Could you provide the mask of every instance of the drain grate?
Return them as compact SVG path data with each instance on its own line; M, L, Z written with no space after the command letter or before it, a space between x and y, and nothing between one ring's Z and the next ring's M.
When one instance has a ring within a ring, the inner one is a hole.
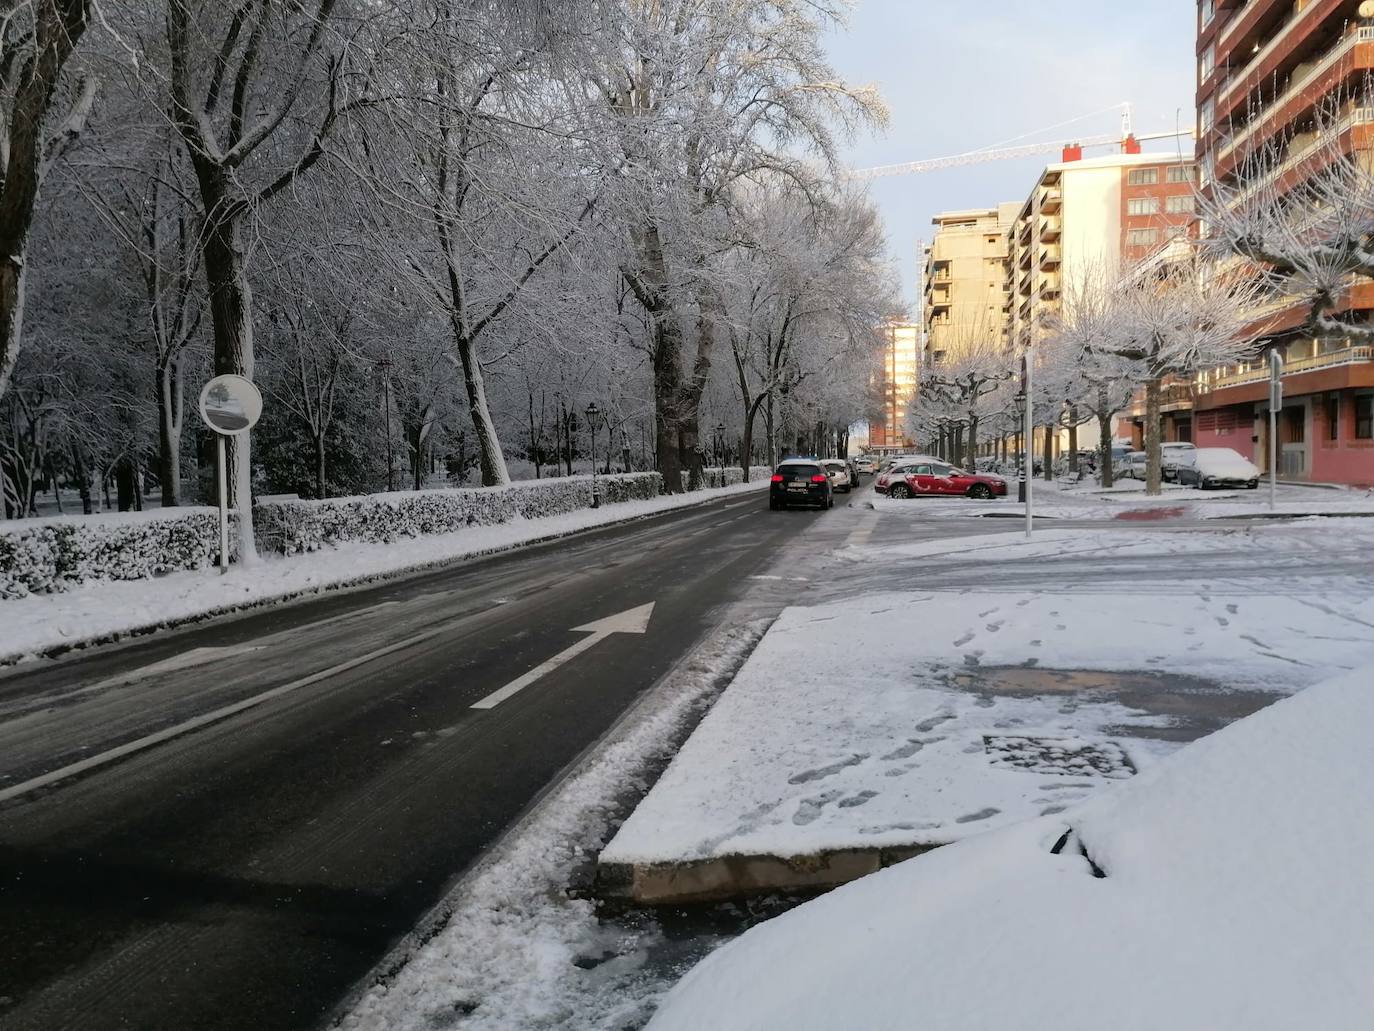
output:
M1075 739L1043 737L986 735L983 748L994 766L1006 766L1043 774L1123 779L1134 775L1137 770L1122 747L1111 741L1088 743Z

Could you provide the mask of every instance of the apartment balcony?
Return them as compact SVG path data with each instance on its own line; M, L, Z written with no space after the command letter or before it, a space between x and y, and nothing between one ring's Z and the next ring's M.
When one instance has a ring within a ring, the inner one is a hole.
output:
M1271 70L1265 68L1266 63L1283 49L1294 45L1340 6L1340 0L1313 0L1300 10L1293 3L1291 16L1265 44L1252 54L1243 66L1233 69L1218 88L1215 97L1215 108L1218 117L1228 114L1236 102L1244 98L1250 87L1269 77ZM1219 54L1226 54L1234 42L1234 34L1224 32L1217 50ZM1237 17L1236 22L1244 22L1244 15Z
M929 297L928 302L929 307L932 312L936 312L946 310L951 307L951 293L947 290L932 290Z
M1031 268L1033 261L1034 251L1032 246L1028 245L1019 250L1018 255L1018 267L1023 270L1027 270Z
M1057 245L1047 245L1041 251L1039 257L1038 266L1041 270L1046 271L1056 269L1060 266L1061 260L1061 248Z
M1041 212L1047 214L1059 212L1062 205L1062 191L1056 187L1045 191L1041 197L1040 208Z
M1060 281L1059 277L1056 273L1055 275L1046 275L1040 280L1036 295L1043 300L1050 300L1058 297L1060 290Z
M1259 192L1270 189L1276 182L1293 173L1301 166L1323 156L1329 149L1328 135L1309 133L1294 137L1282 162L1268 168L1258 177L1236 193L1231 206L1243 204ZM1335 136L1339 139L1359 128L1374 128L1374 107L1351 107L1342 115L1333 128ZM1351 146L1342 145L1340 149L1344 154L1358 148L1353 141Z
M1374 70L1374 26L1360 26L1355 33L1345 37L1316 61L1294 76L1283 93L1276 97L1246 125L1236 132L1217 152L1217 164L1222 165L1239 150L1263 143L1261 132L1266 128L1277 131L1330 91L1337 79L1356 71ZM1323 82L1321 78L1334 70L1338 71L1332 82Z
M1043 241L1054 241L1060 239L1062 232L1062 220L1058 217L1047 217L1042 220L1040 231L1040 236Z
M1318 370L1374 362L1374 345L1358 345L1331 351L1326 353L1286 362L1282 377L1286 378ZM1228 388L1266 382L1271 377L1266 363L1259 367L1222 375L1207 373L1200 377L1197 387L1199 393L1209 393Z

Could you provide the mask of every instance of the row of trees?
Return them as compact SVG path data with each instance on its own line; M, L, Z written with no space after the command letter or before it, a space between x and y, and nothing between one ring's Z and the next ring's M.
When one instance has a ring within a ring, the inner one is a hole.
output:
M744 466L802 427L843 426L867 414L878 325L900 311L881 226L865 197L844 189L835 161L841 140L884 121L877 96L839 81L820 44L845 13L840 0L579 0L554 7L535 0L0 0L0 416L0 462L9 514L29 514L39 482L112 483L130 504L153 482L165 506L202 496L210 443L187 409L210 374L236 373L255 379L268 401L261 425L230 447L232 504L264 490L322 495L422 483L435 471L501 485L515 456L536 475L570 470L578 456L659 467L674 490L683 471L695 486L719 425ZM596 457L581 412L594 399L604 414ZM251 520L243 519L241 552L252 555Z

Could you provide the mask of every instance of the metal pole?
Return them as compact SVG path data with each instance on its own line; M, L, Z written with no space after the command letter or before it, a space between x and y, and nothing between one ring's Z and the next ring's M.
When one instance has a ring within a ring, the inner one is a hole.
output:
M394 491L394 467L390 409L389 370L391 364L389 360L381 362L384 373L385 416L387 445L386 449L388 462L387 483L388 491Z
M221 575L227 573L229 564L228 537L226 450L224 435L216 433L217 449L217 467L220 547L219 563Z
M593 483L592 486L592 503L591 507L594 509L599 508L599 491L597 475L595 441L595 418L588 418L591 440L591 452L592 474Z
M1025 371L1026 399L1024 428L1025 438L1025 450L1023 462L1025 481L1025 532L1028 539L1032 536L1033 517L1032 513L1033 451L1033 401L1032 378L1033 355L1031 347L1027 347L1025 355Z
M1277 434L1278 414L1282 404L1282 380L1283 360L1277 351L1270 351L1270 373L1269 450L1269 506L1272 512L1276 507L1276 493L1279 443Z

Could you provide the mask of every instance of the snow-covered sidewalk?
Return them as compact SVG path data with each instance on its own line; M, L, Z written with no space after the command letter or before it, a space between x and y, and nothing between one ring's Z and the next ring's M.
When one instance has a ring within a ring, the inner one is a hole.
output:
M991 589L972 593L883 593L785 612L649 795L601 855L608 867L693 863L743 856L805 857L843 850L937 845L1061 809L1158 762L1183 743L1333 673L1374 660L1374 598L1278 590L1200 595L1185 583L1071 594ZM1044 533L1027 545L1012 534L883 546L882 562L900 563L937 553L995 566L998 560L1127 549L1206 555L1221 535L1205 531L1147 534L1084 530ZM1269 552L1257 545L1253 562L1265 563Z
M1269 505L1266 485L1255 491L1205 491L1166 482L1160 495L1146 495L1144 482L1127 479L1106 490L1090 482L1071 484L1060 481L1035 480L1032 489L1033 513L1041 518L1061 520L1107 520L1128 518L1133 514L1167 510L1170 517L1184 519L1249 518L1259 516L1374 516L1374 490L1339 489L1280 484L1273 509ZM898 513L916 518L987 518L1024 516L1025 506L1016 500L1014 482L1008 499L980 502L961 498L927 497L897 500L875 495L870 504L885 514Z
M152 579L90 583L66 592L0 601L0 664L12 663L47 653L316 592L355 585L436 566L462 558L493 553L586 530L634 520L766 488L766 481L617 504L538 519L516 519L508 523L382 543L348 543L316 552L285 557L269 556L249 568L235 566L224 576L214 569L180 572Z

